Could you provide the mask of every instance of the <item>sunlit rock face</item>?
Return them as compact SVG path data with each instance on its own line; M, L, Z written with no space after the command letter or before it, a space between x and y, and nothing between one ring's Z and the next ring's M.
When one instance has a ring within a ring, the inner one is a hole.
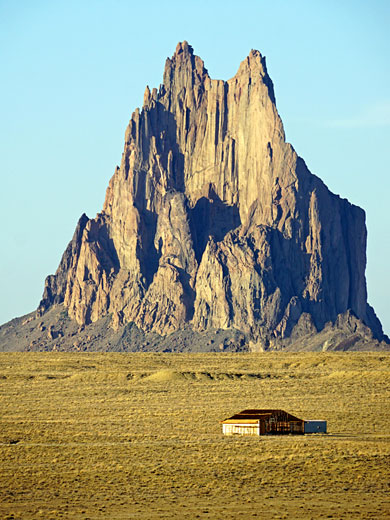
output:
M267 72L265 58L253 49L229 81L211 79L202 61L187 42L179 43L172 58L166 61L163 81L158 90L146 88L142 110L136 109L126 130L122 159L109 183L102 212L93 220L83 215L55 275L47 278L43 298L37 311L42 315L52 304L64 302L70 317L83 325L110 314L114 329L132 321L145 332L153 331L165 336L187 325L198 331L213 328L242 330L260 349L302 332L322 330L327 322L335 323L338 316L349 311L371 329L376 337L382 337L381 325L367 302L365 274L366 258L366 232L364 211L329 191L322 181L311 173L285 138L282 122L276 108L273 84Z

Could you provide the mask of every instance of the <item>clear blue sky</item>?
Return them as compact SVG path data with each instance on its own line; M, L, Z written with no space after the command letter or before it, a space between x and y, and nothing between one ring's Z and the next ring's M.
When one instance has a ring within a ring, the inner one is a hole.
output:
M274 82L278 108L284 123L287 138L306 162L311 171L322 178L331 190L366 210L368 231L368 256L367 275L369 299L381 320L386 332L390 334L389 296L390 220L388 215L390 128L390 4L389 0L265 1L149 1L144 3L121 0L91 1L0 0L0 171L1 175L0 206L2 224L0 266L1 285L0 323L34 310L39 303L46 275L55 271L80 215L85 211L90 218L101 210L108 181L121 157L125 128L134 109L142 104L145 85L159 87L166 57L172 55L178 41L186 39L203 59L212 78L227 79L232 77L252 47L266 55L269 72Z

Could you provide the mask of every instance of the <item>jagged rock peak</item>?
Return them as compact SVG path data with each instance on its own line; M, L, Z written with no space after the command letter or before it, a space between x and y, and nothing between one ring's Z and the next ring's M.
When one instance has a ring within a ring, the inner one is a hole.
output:
M189 55L193 56L194 55L192 46L188 44L188 43L185 39L183 42L179 42L176 47L175 54L174 52L173 59L175 59L179 54Z
M167 58L165 66L163 81L163 86L168 90L174 82L178 82L180 75L184 77L179 83L180 87L188 86L188 82L184 82L186 76L190 82L190 85L203 83L208 78L209 78L207 70L205 69L203 60L198 56L194 54L191 46L185 41L178 44L175 52L171 59Z
M202 61L185 40L179 43L173 56L166 61L163 83L159 89L146 87L142 111L136 108L126 130L122 159L108 185L103 211L94 219L82 218L55 275L48 278L39 311L44 314L52 305L63 302L71 318L84 325L110 315L114 329L133 322L141 331L166 335L189 326L195 331L220 329L241 331L259 349L285 345L289 339L323 330L330 323L346 328L339 316L349 312L372 330L376 338L384 337L380 323L368 303L365 277L366 257L366 232L364 211L331 193L320 179L310 173L304 162L285 139L283 125L276 108L273 84L268 74L265 59L259 51L253 50L241 63L235 76L227 81L211 79Z

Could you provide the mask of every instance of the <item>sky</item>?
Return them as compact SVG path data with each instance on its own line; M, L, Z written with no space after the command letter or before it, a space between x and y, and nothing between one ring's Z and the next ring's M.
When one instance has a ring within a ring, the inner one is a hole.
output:
M202 59L212 78L226 80L234 76L241 61L255 48L266 56L268 71L274 83L277 107L284 124L286 137L314 174L322 178L330 190L365 210L368 231L367 270L368 299L381 321L386 333L390 334L389 294L390 220L388 214L390 186L389 166L390 134L390 2L386 0L340 0L208 1L149 1L144 3L121 0L41 0L0 0L0 216L2 224L0 255L0 324L30 312L39 305L46 275L54 273L82 212L93 218L101 210L108 182L121 158L125 129L133 111L142 105L145 86L156 87L161 83L166 58L172 56L178 41L187 40Z

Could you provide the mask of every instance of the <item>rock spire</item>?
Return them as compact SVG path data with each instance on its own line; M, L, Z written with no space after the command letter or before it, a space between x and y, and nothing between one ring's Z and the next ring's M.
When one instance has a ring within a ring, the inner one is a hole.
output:
M313 175L285 138L283 126L276 107L273 84L268 74L265 58L255 49L241 63L235 76L227 81L211 79L202 61L186 41L178 44L172 58L166 60L163 81L159 88L145 89L143 108L134 110L126 130L123 156L109 183L102 212L93 219L82 216L55 275L47 278L38 312L41 316L54 304L63 303L71 319L84 326L110 314L114 330L132 322L143 331L167 335L184 327L199 331L215 328L240 330L258 349L280 345L294 334L321 331L328 322L335 324L339 315L350 313L372 330L375 337L383 337L381 326L367 300L365 275L366 259L366 232L364 211L329 191L321 180Z

